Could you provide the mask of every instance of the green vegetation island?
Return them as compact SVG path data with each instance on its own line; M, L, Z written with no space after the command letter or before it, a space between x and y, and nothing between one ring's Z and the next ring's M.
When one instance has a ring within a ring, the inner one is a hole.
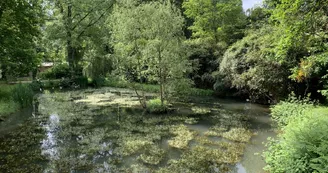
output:
M12 0L1 0L0 5L0 172L7 173L197 173L328 173L328 0L265 0L249 9L245 9L245 0Z

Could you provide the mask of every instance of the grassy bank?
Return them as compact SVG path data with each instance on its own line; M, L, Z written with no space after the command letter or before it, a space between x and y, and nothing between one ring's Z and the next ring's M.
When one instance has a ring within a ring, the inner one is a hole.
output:
M10 115L10 114L15 112L22 108L24 108L32 105L34 93L31 85L29 84L23 84L9 85L1 84L0 87L0 119L2 119L6 116Z
M268 146L268 150L263 154L268 165L266 168L270 173L295 172L327 172L328 168L328 112L328 107L322 106L317 106L310 102L294 99L281 103L272 108L272 116L276 123L280 132L281 132L275 140L271 140Z

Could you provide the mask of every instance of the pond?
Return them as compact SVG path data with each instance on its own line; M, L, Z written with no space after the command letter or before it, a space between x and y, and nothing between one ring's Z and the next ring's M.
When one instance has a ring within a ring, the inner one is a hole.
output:
M121 172L132 173L136 172L149 173L181 172L188 173L218 172L241 173L261 173L265 164L261 155L266 139L275 135L272 128L267 107L259 105L209 97L197 97L190 99L188 103L176 102L172 107L175 111L164 115L150 114L141 109L137 97L131 89L103 88L64 92L46 92L38 96L38 100L32 109L25 110L12 116L10 121L0 122L0 172L42 172L46 173L59 172ZM155 98L155 94L146 94L147 98Z

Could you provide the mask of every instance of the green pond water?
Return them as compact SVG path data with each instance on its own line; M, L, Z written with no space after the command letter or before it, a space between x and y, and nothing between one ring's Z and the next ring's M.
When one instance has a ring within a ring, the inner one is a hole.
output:
M66 172L75 173L90 172L163 173L167 172L174 173L189 173L218 172L241 173L261 173L265 164L260 154L265 148L263 143L267 138L275 135L271 126L268 108L264 106L210 97L195 97L184 103L176 102L171 106L175 111L163 115L149 114L141 109L137 98L133 91L125 89L109 88L91 89L76 91L51 93L47 92L38 96L38 100L32 108L24 110L11 116L5 121L0 123L0 172L41 172L45 173ZM146 94L147 98L155 98L155 94Z

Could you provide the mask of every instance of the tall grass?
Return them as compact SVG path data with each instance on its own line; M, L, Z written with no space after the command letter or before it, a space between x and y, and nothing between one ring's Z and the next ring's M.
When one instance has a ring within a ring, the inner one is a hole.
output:
M13 101L19 104L21 108L27 107L32 105L33 101L34 93L30 85L28 85L18 84L14 86L12 90L12 95Z
M21 108L24 108L32 105L33 101L34 93L30 84L19 84L15 85L0 85L0 117L3 116L13 113L17 111Z

